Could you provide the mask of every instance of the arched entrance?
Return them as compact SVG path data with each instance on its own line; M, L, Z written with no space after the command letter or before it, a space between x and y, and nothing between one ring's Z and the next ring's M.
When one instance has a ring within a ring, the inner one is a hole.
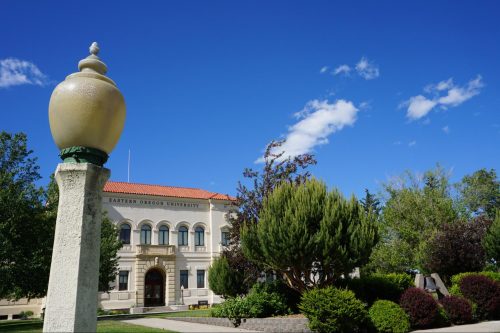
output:
M144 307L158 306L165 306L165 279L163 273L159 269L153 268L146 273L145 280Z

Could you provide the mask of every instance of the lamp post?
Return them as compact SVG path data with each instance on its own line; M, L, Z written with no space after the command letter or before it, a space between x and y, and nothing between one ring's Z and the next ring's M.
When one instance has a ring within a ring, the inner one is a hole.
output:
M184 305L184 294L183 296L184 292L184 285L181 285L181 305Z
M103 167L121 134L125 119L125 103L122 95L112 80L105 76L108 67L98 58L99 48L96 42L90 46L90 55L78 63L79 71L70 75L53 90L49 105L49 120L51 132L63 160L57 167L55 176L60 192L59 202L49 282L43 332L96 332L96 326L101 222L102 218L101 204L103 187L110 174L110 170Z

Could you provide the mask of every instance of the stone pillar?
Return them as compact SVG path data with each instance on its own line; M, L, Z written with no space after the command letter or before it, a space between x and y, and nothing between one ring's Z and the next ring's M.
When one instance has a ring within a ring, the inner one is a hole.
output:
M99 271L100 238L102 215L101 203L103 187L110 174L109 169L87 163L63 163L58 165L55 176L60 192L59 204L47 297L45 317L43 332L95 332L97 315L97 296Z

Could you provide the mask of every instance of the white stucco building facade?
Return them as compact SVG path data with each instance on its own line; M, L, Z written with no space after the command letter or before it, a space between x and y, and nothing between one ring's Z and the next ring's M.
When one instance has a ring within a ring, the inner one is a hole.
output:
M124 244L119 253L119 271L112 292L100 295L102 308L157 307L170 305L216 303L221 299L208 288L208 269L214 258L219 256L223 245L227 240L229 229L225 216L233 199L229 196L197 189L115 182L108 182L104 188L103 199L103 209L120 230L120 238Z

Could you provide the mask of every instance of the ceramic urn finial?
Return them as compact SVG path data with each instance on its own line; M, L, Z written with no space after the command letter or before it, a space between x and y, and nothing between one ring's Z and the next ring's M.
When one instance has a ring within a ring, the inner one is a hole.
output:
M49 105L49 120L51 132L55 142L61 151L61 157L64 162L91 163L103 166L119 139L124 126L126 110L124 98L114 82L106 76L107 66L98 56L100 49L95 41L89 48L90 55L78 63L79 72L71 74L53 90Z

